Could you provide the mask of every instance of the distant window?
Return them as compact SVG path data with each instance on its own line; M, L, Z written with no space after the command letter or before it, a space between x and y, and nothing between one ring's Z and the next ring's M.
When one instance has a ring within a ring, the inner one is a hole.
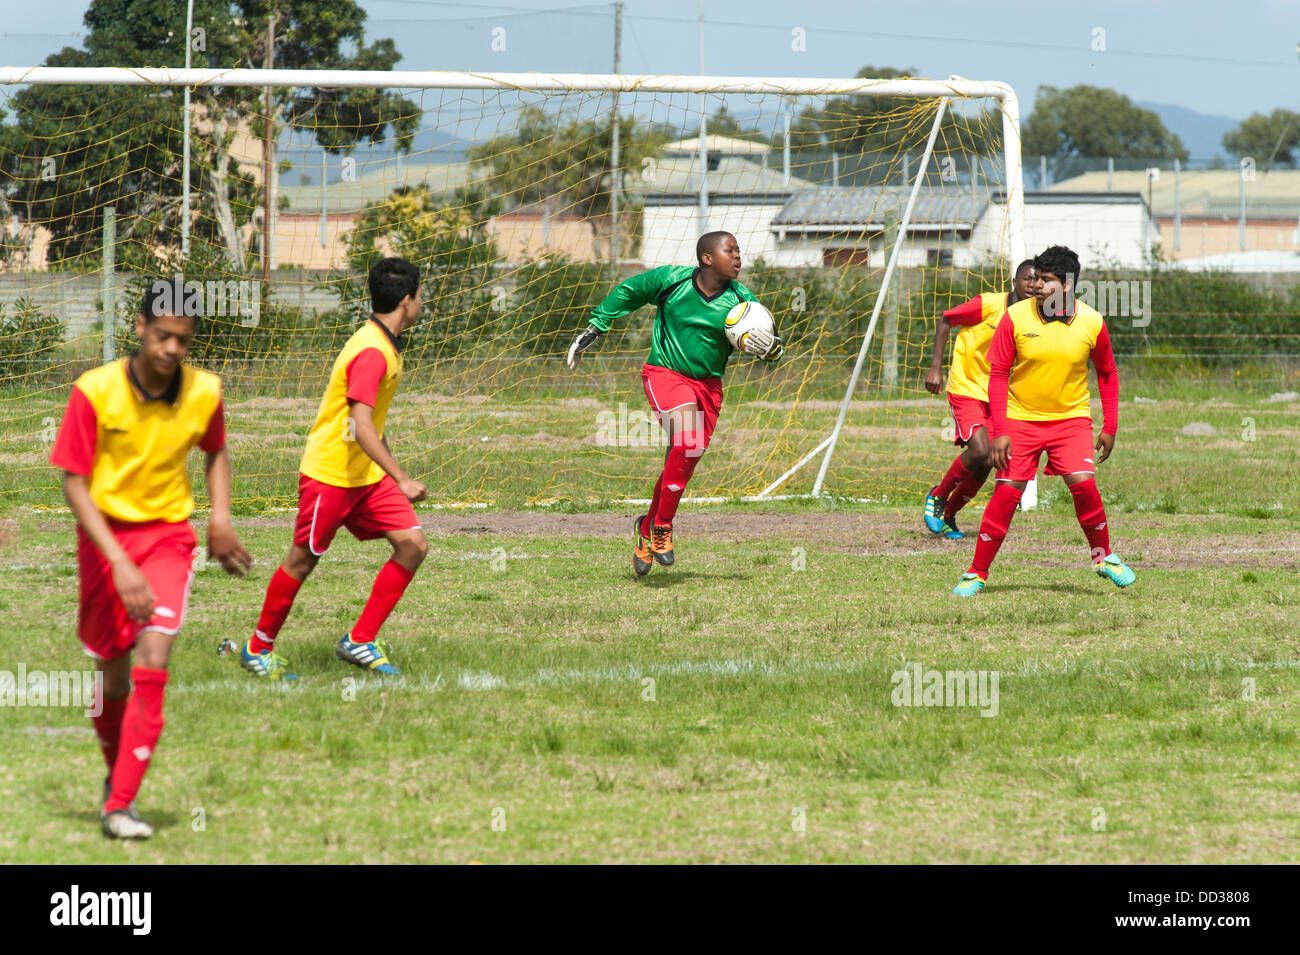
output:
M952 266L953 262L953 251L950 249L932 249L926 250L926 260L928 266Z
M869 249L851 247L849 248L824 248L823 253L823 266L869 266Z

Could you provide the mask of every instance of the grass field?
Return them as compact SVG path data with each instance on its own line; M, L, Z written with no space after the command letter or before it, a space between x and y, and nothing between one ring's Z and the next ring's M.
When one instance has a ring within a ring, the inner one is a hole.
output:
M1124 593L1092 574L1070 507L1047 493L1048 509L1018 516L987 591L973 602L947 596L973 545L930 539L913 510L819 504L685 509L679 520L679 566L634 582L629 569L629 508L598 513L489 511L426 514L431 556L387 626L404 678L369 679L333 659L332 644L356 617L385 548L341 536L301 596L280 643L303 677L294 687L259 683L213 652L220 638L250 629L267 579L288 540L289 513L240 518L239 531L260 562L250 579L232 580L213 567L198 575L187 626L174 654L165 731L140 798L141 813L160 827L148 844L110 844L98 833L97 800L103 765L80 708L8 708L0 722L0 799L8 809L0 860L19 862L1118 862L1237 863L1300 860L1299 705L1300 517L1272 486L1295 448L1293 429L1259 441L1277 472L1231 494L1254 516L1223 512L1199 471L1237 466L1221 459L1181 465L1159 489L1177 509L1137 503L1122 455L1104 469L1103 484L1128 488L1111 512L1115 546L1139 574ZM59 670L86 665L75 645L76 583L68 515L12 509L3 526L0 620L11 635L0 669ZM929 670L996 671L997 715L972 707L894 706L892 674L916 663Z

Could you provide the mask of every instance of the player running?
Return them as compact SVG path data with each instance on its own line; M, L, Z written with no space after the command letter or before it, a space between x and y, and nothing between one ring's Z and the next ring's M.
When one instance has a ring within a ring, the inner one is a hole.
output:
M1113 450L1118 420L1118 379L1105 320L1094 308L1073 299L1081 268L1077 255L1065 246L1051 246L1034 259L1035 297L1012 305L998 325L989 349L989 395L992 467L997 468L995 492L983 515L973 562L953 591L956 596L973 597L984 588L991 564L1003 540L1027 482L1034 477L1043 451L1049 456L1045 473L1062 476L1071 493L1079 522L1090 545L1094 570L1122 588L1132 584L1136 574L1110 550L1107 516L1095 480L1096 464L1106 460ZM1090 359L1096 371L1103 412L1103 427L1095 442L1095 462L1087 373Z
M589 327L574 339L566 359L569 369L577 369L582 352L608 331L613 321L651 302L658 308L652 331L652 348L641 373L647 400L668 435L669 448L647 512L635 520L633 566L637 577L647 575L656 561L665 567L675 563L671 526L682 496L715 427L723 397L721 378L733 350L724 332L726 313L743 301L758 301L751 291L735 280L741 269L740 249L734 236L722 230L703 234L696 243L697 266L666 266L650 270L621 282L592 310ZM777 361L784 351L779 335L762 330L749 333L743 344L746 352L768 361Z
M984 293L944 313L937 327L931 365L925 381L928 392L939 394L942 389L942 361L951 326L958 326L947 384L948 401L956 427L954 444L965 449L952 463L940 483L926 495L923 517L927 529L951 539L963 539L965 535L955 525L955 514L978 494L988 476L989 468L988 345L1000 320L1010 306L1034 295L1033 260L1026 260L1017 267L1010 292Z
M336 359L300 464L299 507L292 546L270 581L254 634L240 649L240 665L256 675L273 679L295 679L285 658L274 652L274 644L303 582L311 574L341 526L361 541L385 537L394 549L391 559L380 569L358 621L336 646L336 658L372 672L400 674L390 659L390 646L377 635L427 554L427 543L411 503L425 499L426 485L409 477L391 454L384 436L385 419L403 371L401 334L417 322L421 304L420 274L416 266L402 258L385 258L371 268L368 279L374 315L352 335Z
M63 470L64 494L76 519L80 598L77 636L104 680L93 722L107 767L101 814L102 831L111 838L146 839L154 829L138 815L134 802L164 726L163 705L171 648L184 622L199 549L189 518L195 508L185 458L196 445L206 453L205 474L211 505L208 527L208 551L229 574L244 575L252 561L231 527L231 466L225 443L223 400L219 377L183 364L198 323L197 297L189 297L180 279L156 282L145 295L135 325L141 347L134 355L82 374L75 383L51 454L51 464Z

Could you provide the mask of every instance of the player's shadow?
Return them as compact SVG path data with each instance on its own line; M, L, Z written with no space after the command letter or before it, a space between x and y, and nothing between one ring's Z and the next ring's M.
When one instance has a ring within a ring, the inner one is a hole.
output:
M677 585L691 580L710 580L747 581L751 579L751 575L743 573L721 574L713 574L694 571L670 571L650 575L637 581L641 586L656 589Z
M1070 583L1043 583L999 583L996 587L997 592L1013 592L1017 591L1034 592L1067 593L1082 596L1097 595L1097 589Z
M142 817L157 831L172 828L178 825L180 818L177 814L161 810L147 809L141 811ZM58 814L65 818L83 822L98 827L101 822L99 809L83 810L66 809Z

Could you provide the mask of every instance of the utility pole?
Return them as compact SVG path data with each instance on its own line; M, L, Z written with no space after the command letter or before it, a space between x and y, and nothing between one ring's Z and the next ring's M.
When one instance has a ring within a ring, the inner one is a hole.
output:
M271 232L272 192L273 87L267 86L264 90L265 112L265 124L263 146L263 181L264 191L262 247L262 304L265 308L271 262L270 240ZM276 14L273 8L268 19L264 56L265 68L269 70L274 68L274 35Z
M698 206L698 233L703 234L709 231L708 226L709 207L708 184L707 117L706 118L707 100L706 94L700 93L699 149L699 168L700 176ZM704 0L699 0L698 9L698 54L700 75L704 75Z
M190 87L187 83L184 89L182 210L181 233L182 260L188 259L190 247L190 222L191 200L190 194L191 136L191 98ZM193 0L188 0L185 39L185 67L187 71L191 68L193 8Z
M611 175L610 198L611 223L609 241L609 252L611 265L616 265L619 257L618 238L619 227L621 172L621 143L619 89L613 91L611 147ZM618 75L620 71L621 30L623 6L623 2L614 2L614 31L613 74Z

